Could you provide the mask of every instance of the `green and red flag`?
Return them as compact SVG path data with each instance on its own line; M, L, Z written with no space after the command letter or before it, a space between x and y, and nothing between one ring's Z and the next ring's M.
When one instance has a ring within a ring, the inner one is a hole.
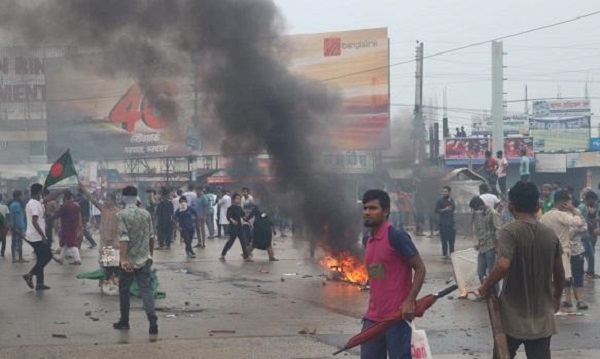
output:
M58 160L53 163L47 176L44 184L44 188L47 188L63 180L72 176L77 176L77 172L74 166L69 150L67 150Z

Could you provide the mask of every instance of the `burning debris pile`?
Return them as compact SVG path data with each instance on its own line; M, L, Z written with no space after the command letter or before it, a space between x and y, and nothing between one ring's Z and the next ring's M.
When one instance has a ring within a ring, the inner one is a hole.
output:
M362 261L356 257L353 253L347 252L343 252L334 257L328 255L320 260L321 265L330 270L329 279L336 281L342 281L357 285L362 287L366 286L368 279L366 268Z

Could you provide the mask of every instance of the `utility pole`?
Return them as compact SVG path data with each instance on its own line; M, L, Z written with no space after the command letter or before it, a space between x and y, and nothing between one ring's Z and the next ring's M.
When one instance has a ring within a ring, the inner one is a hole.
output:
M424 134L423 109L423 58L424 44L417 42L416 54L415 95L414 120L414 129L413 133L415 159L414 163L415 167L415 172L417 172L417 168L420 164L422 158Z
M492 106L491 110L492 116L492 128L493 152L504 151L504 131L503 127L504 115L504 85L503 42L492 41Z

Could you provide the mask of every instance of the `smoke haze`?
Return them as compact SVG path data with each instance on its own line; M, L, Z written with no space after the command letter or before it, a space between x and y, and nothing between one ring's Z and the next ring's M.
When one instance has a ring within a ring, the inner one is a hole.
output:
M327 227L327 246L334 251L349 249L356 240L356 205L341 192L339 179L332 175L323 175L319 165L322 152L328 145L316 140L321 123L335 116L336 96L317 83L295 77L288 71L287 64L281 61L286 51L283 39L284 22L273 2L265 0L204 0L200 1L128 0L69 0L25 1L9 0L0 4L0 29L18 42L33 46L75 47L81 51L99 51L102 76L129 76L136 79L144 89L160 76L182 74L193 65L198 71L197 78L207 96L206 105L217 118L225 134L222 153L235 159L232 171L241 178L250 171L247 159L265 151L271 156L279 193L292 194L292 200L279 203L300 218L312 238L321 237ZM163 111L176 116L177 105L166 99L159 101Z

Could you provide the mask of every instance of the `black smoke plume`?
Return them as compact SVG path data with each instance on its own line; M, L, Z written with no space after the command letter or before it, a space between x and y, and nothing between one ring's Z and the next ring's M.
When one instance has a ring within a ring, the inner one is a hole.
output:
M303 223L313 239L326 235L327 245L333 252L349 249L356 241L357 227L356 204L341 191L340 182L335 176L323 174L319 159L327 144L320 142L323 121L335 117L336 97L321 85L292 75L281 59L285 58L284 22L273 1L263 0L55 0L41 1L6 0L0 6L0 29L14 40L32 46L75 47L81 51L97 51L102 57L102 75L111 76L127 75L137 79L144 86L159 76L182 73L192 65L197 67L210 110L215 114L226 136L222 144L222 153L242 160L236 162L243 176L245 160L266 151L273 160L277 188L272 191L293 199L279 204L294 213L298 223ZM176 111L177 105L166 102L161 105L166 112Z

